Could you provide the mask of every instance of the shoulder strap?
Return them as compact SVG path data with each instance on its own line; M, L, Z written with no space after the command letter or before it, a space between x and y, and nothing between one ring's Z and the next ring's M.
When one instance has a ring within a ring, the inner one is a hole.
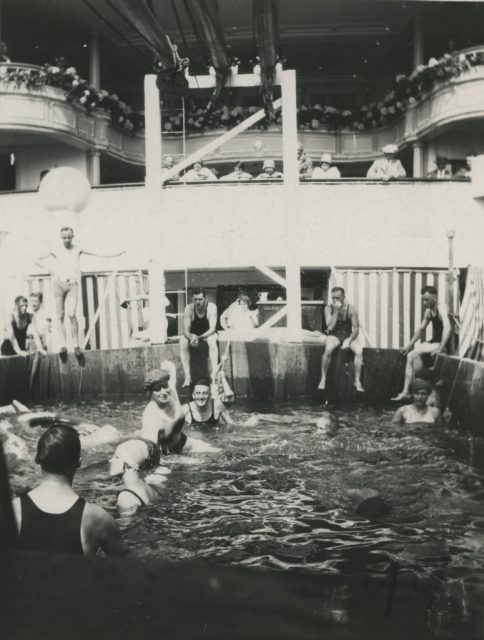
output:
M126 488L124 488L118 493L118 497L123 493L129 493L135 496L139 501L141 506L145 506L146 504L145 502L137 493L130 489Z

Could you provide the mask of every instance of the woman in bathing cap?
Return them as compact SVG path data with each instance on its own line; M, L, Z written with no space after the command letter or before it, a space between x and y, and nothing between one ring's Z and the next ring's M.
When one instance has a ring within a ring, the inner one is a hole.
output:
M121 443L116 449L110 461L110 469L109 473L111 477L121 476L125 486L117 495L117 505L120 512L133 512L141 506L149 504L159 494L139 476L140 470L158 465L160 453L158 446L153 442L140 439L133 439Z
M430 382L424 379L416 378L411 385L411 392L413 399L413 403L399 408L395 413L392 422L394 424L432 423L437 423L442 422L442 416L440 410L436 407L427 405L427 402L432 389Z

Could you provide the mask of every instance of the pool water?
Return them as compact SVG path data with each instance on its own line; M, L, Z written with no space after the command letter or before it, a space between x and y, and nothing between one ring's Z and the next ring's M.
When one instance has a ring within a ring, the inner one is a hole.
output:
M484 440L463 431L429 425L391 426L392 410L380 411L359 407L333 409L342 424L336 436L328 439L314 427L321 409L310 403L245 406L238 403L233 412L237 425L206 430L186 427L186 435L201 439L221 449L219 453L167 457L164 461L172 472L160 490L160 500L120 523L127 541L135 554L175 560L192 559L213 563L263 567L281 570L354 577L359 576L369 585L390 584L404 575L419 593L426 593L428 624L437 637L477 637L482 625L484 514ZM122 483L108 477L108 461L115 444L84 452L82 467L75 479L75 490L115 514L115 497ZM127 437L137 432L145 399L136 401L83 403L55 406L56 411L82 416L86 422L114 425ZM16 492L35 486L39 472L32 462L9 458L11 485ZM32 452L41 429L16 426ZM260 417L258 426L244 426L245 420L255 413Z

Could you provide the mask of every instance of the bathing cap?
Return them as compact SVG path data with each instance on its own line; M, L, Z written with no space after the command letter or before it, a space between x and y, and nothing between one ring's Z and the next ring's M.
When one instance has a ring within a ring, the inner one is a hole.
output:
M149 455L147 443L140 439L132 439L122 443L115 449L115 455L131 467L138 470L147 462Z
M431 391L431 384L426 380L420 378L416 378L412 383L411 388L412 393L418 392L419 391L424 390L428 393L432 392Z
M145 382L144 387L145 391L153 390L153 387L165 384L170 380L170 374L166 371L162 369L156 369L158 370L153 370L147 373L145 377Z

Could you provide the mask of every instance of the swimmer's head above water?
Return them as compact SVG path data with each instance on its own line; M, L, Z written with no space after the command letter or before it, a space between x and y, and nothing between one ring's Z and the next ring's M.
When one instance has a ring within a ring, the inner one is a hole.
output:
M152 399L158 403L165 404L168 400L170 396L170 388L169 386L170 374L163 369L158 369L149 372L145 378L144 390L152 394Z
M210 383L206 378L202 378L197 380L193 386L192 397L196 405L201 408L204 408L211 399L211 388Z
M147 443L140 439L132 439L122 443L116 448L112 458L110 460L109 476L115 476L122 475L128 467L138 472L143 467L148 466L149 460L149 448Z
M427 379L417 378L412 382L410 390L415 404L422 407L426 405L427 401L432 389L430 382Z
M43 472L55 475L63 475L72 478L81 463L81 446L79 434L73 427L59 424L55 424L46 430L38 440L35 461L41 468Z

